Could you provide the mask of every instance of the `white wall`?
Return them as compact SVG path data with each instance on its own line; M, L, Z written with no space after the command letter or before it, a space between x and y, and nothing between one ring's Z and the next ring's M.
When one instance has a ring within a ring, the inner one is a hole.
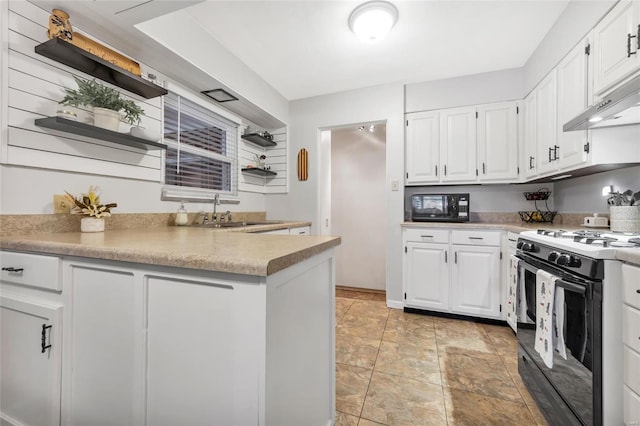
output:
M432 81L410 84L405 86L405 113L488 103L522 99L524 96L522 68L505 70Z
M387 237L384 231L387 219L387 214L385 202L386 132L384 123L376 125L375 132L362 131L352 128L331 131L331 233L342 237L342 242L336 251L336 284L351 287L385 290L386 248Z
M587 34L618 0L593 0L591 1L571 1L524 66L524 91L526 95L543 79L578 42L584 38Z
M609 209L606 200L601 194L602 188L608 185L613 185L615 191L623 192L629 189L635 192L640 191L640 166L637 166L613 171L600 173L588 176L563 181L559 181L555 183L556 208L560 211L569 213L573 212L578 213L608 213Z
M266 195L267 216L274 218L309 220L313 222L312 232L318 233L321 218L319 207L319 147L322 130L359 123L387 121L386 176L385 202L379 208L387 211L386 228L380 231L387 234L387 271L386 276L388 305L402 307L402 256L400 224L403 220L403 190L391 191L391 181L396 180L402 185L404 170L404 95L404 87L399 84L380 86L299 100L291 102L289 127L290 133L290 194ZM295 176L297 152L301 148L306 148L309 153L309 180L300 182Z

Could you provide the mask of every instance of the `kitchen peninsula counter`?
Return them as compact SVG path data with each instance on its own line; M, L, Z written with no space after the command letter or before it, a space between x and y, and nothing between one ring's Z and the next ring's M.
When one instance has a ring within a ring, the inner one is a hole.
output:
M84 233L78 232L39 234L20 236L7 236L0 238L0 249L83 257L222 272L262 276L268 276L324 251L340 244L340 237L317 236L261 235L227 229L206 229L195 227L165 227L167 228L113 230L100 233ZM260 230L278 229L273 226L283 228L281 224L251 227ZM295 222L292 226L298 226L309 222Z
M63 232L1 237L0 306L3 310L3 332L0 336L4 359L26 360L14 371L15 380L2 391L7 399L21 404L3 404L0 414L23 420L21 424L150 424L164 426L180 424L243 425L302 425L325 426L335 421L335 271L334 248L340 244L340 237L261 234L214 229L169 226L146 229L121 229L95 233ZM32 355L32 345L22 344L23 334L33 333L49 356ZM32 374L38 368L46 368L47 374ZM52 421L30 421L35 416ZM290 223L276 225L285 229Z

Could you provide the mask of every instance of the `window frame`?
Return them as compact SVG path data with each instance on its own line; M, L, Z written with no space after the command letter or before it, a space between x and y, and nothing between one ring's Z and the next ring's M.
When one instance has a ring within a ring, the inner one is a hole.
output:
M233 146L232 156L227 156L195 147L184 145L180 148L180 144L172 140L165 139L165 96L162 100L162 141L167 147L163 154L162 181L162 199L167 200L202 201L209 201L218 193L222 199L233 201L238 200L239 172L239 141L241 133L242 119L226 110L201 97L194 92L172 83L167 83L166 87L168 91L201 107L217 115L223 119L232 122L236 130L235 140L230 142ZM166 184L167 171L167 151L169 147L189 152L206 158L229 163L231 168L231 187L230 191Z

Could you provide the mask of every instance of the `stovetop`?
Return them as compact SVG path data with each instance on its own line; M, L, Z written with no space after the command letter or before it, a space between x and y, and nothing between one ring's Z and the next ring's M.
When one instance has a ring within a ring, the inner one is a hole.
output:
M621 233L611 232L580 231L547 230L541 229L536 231L525 231L520 234L520 238L544 244L553 248L573 254L577 254L589 257L595 259L615 259L615 250L619 248L636 248L640 249L640 234Z

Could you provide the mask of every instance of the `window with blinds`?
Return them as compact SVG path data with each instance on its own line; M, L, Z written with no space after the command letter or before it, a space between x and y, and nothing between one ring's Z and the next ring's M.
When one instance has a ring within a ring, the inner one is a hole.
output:
M204 197L207 192L237 195L237 124L195 102L173 92L164 96L164 114L163 141L167 145L165 165L165 185L170 187L174 193L184 190L185 194L193 194L193 190L201 190Z

